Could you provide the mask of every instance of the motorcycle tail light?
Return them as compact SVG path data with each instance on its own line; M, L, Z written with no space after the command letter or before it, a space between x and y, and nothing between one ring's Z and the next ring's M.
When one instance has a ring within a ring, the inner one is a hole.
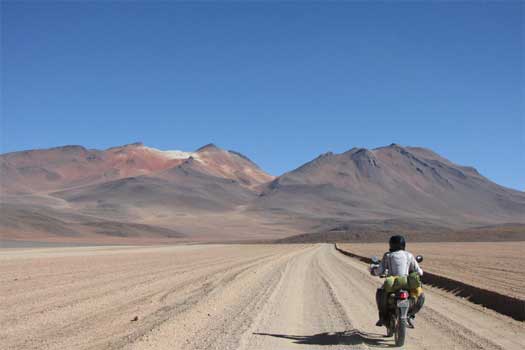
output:
M399 294L399 298L402 299L408 299L409 295L409 293L405 291L401 291Z

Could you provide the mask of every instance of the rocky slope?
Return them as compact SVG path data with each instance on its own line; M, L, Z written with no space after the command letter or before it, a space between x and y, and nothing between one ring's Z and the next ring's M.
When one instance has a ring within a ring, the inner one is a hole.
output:
M400 231L412 234L426 233L447 237L468 228L509 223L525 223L525 193L499 186L481 175L474 168L457 165L427 149L393 145L373 149L355 148L340 154L326 153L296 169L275 178L267 174L248 158L237 152L224 150L210 143L193 152L163 151L137 143L103 150L89 150L80 146L69 146L0 155L1 201L0 231L3 239L88 239L134 237L138 239L237 240L278 238L305 233L324 234L316 237L381 237Z
M294 216L306 219L318 218L320 228L335 229L339 226L382 222L394 219L406 225L423 225L464 226L488 223L521 222L525 221L525 193L499 186L481 175L474 168L457 165L426 149L393 145L374 149L354 148L341 154L326 153L296 169L277 178L268 184L253 207L256 211L280 213L284 216Z
M152 176L162 175L163 171L174 168L182 164L194 161L192 167L196 167L200 172L214 176L235 180L245 186L255 186L273 179L250 160L236 152L222 150L211 144L203 147L194 152L172 151L163 151L145 146L141 143L136 143L103 150L87 149L81 146L65 146L42 150L35 150L16 152L0 155L0 171L2 190L6 193L32 193L38 191L48 191L76 187L89 184L99 183L141 175Z
M224 150L210 144L200 148L194 152L162 151L137 143L103 150L89 150L80 146L68 146L49 149L9 153L0 156L1 202L0 230L3 239L26 238L42 239L48 236L54 239L99 239L98 234L116 238L127 237L163 239L185 237L187 231L214 240L222 240L226 234L210 232L212 228L226 229L225 220L234 223L236 231L244 231L243 222L247 221L235 214L239 207L257 198L257 188L273 179L248 158L236 152Z

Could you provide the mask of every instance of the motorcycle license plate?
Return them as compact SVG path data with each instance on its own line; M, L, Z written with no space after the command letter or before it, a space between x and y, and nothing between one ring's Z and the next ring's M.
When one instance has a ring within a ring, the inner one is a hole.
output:
M410 306L409 301L410 300L398 300L397 302L397 306L402 308L404 307L408 308Z

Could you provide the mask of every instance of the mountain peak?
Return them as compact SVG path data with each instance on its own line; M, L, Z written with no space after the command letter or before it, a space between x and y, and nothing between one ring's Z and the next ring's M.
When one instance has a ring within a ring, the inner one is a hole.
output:
M106 151L111 150L126 148L139 147L143 147L144 145L144 143L142 142L133 142L135 143L131 143L118 146L111 147L107 149L106 150Z
M410 151L411 147L405 147L396 143L393 143L387 146L378 147L373 149L374 152L379 152L383 151L390 152L390 151L397 152L405 156L412 155Z
M65 145L63 146L53 147L47 150L56 150L69 152L73 151L74 152L82 151L86 151L88 150L84 147L80 145Z
M197 149L196 152L209 151L222 150L213 143L209 143Z
M351 154L355 152L361 148L353 147L352 148L342 153L345 154Z
M401 150L406 149L403 146L396 143L392 143L388 146L383 148L388 148L397 150Z

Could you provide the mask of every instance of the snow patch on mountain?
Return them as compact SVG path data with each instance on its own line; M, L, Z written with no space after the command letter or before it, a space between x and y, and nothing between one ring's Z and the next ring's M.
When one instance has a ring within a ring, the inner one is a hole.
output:
M143 147L149 150L149 151L157 153L162 155L169 159L187 159L191 157L195 159L199 158L197 153L193 152L188 152L177 150L161 150L154 148L145 146Z

